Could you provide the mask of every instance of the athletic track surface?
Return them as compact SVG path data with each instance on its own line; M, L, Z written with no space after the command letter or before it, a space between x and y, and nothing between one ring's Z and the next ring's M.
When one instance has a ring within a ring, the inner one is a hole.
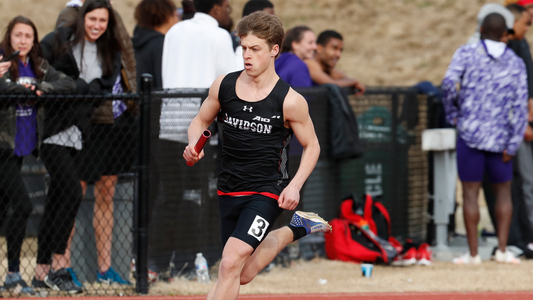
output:
M317 294L265 295L241 295L238 300L295 300L297 299L306 300L393 300L478 300L476 299L490 300L502 299L509 300L518 300L533 299L533 292L452 292L416 293L373 293L345 294ZM159 300L204 300L206 296L138 296L116 297L109 297L75 297L80 300ZM65 300L66 298L57 298L47 297L46 300ZM27 299L36 299L34 298L26 298ZM24 298L17 298L20 300Z

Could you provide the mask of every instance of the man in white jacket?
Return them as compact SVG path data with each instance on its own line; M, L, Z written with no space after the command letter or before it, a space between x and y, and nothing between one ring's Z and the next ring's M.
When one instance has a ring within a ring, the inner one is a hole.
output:
M211 1L195 0L196 13L192 19L177 23L166 33L163 52L162 75L164 88L209 88L213 81L219 76L242 68L242 56L239 64L233 48L230 34L218 26L229 23L231 9L228 0Z
M166 34L163 48L162 67L162 74L163 88L167 89L178 88L208 88L217 77L243 68L242 56L237 56L233 50L232 40L229 32L218 26L231 22L230 17L231 9L228 0L195 0L196 13L192 19L180 22L174 25ZM200 108L201 98L168 98L163 100L160 122L160 139L188 143L187 134L187 127Z

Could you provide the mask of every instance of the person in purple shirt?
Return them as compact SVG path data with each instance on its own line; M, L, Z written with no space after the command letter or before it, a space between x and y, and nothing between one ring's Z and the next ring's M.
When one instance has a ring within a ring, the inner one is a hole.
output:
M275 62L275 67L276 71L280 77L294 88L312 87L312 82L308 68L303 60L308 59L312 59L317 46L316 43L316 37L313 31L308 26L297 26L287 31L285 40L284 40L279 58Z
M31 201L21 176L20 170L24 157L33 153L38 149L39 139L38 131L43 130L42 126L38 126L37 115L46 114L44 107L40 102L30 103L24 100L17 104L7 103L2 103L0 111L0 225L4 222L9 207L13 207L13 213L7 222L8 272L3 286L8 289L14 289L20 285L22 293L33 295L35 291L21 278L20 269L20 256L28 219L33 209ZM0 63L0 93L32 94L41 95L52 92L74 92L75 84L72 79L54 69L40 55L40 50L36 28L32 21L22 16L18 16L9 23L0 46L0 52L7 57L17 50L21 52L12 62Z
M485 171L493 185L496 196L496 205L497 233L499 244L495 254L496 261L502 263L520 263L506 248L512 215L511 184L513 169L511 160L523 139L527 123L527 105L528 97L527 76L524 62L506 45L508 30L503 15L494 12L485 18L480 29L482 39L475 43L461 46L455 53L445 75L442 85L443 102L448 122L456 126L458 132L457 147L457 160L459 177L462 183L464 203L463 208L465 224L470 252L452 261L457 264L477 264L481 262L478 249L477 225L479 221L478 195ZM456 84L460 84L460 91L457 91Z
M297 26L288 30L281 49L281 54L275 62L275 69L280 78L289 84L294 88L304 88L313 86L310 74L307 66L303 60L308 59L312 59L316 48L316 37L313 31L308 26ZM297 155L301 153L303 149L295 136L290 144L289 155ZM291 165L288 170L296 170L298 166ZM293 164L299 160L292 159Z

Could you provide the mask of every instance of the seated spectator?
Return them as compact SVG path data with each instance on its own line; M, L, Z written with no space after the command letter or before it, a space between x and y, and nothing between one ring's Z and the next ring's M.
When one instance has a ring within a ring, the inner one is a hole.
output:
M447 121L456 127L458 132L457 149L457 160L459 177L463 188L463 208L469 248L469 252L453 260L457 264L480 264L481 259L478 253L478 234L477 227L479 220L478 195L485 170L493 186L496 196L496 207L498 247L495 253L495 261L502 263L520 263L519 259L506 249L512 215L511 188L511 181L513 174L512 158L516 153L525 132L527 117L527 75L523 60L507 48L508 30L504 17L497 13L492 13L484 18L480 31L482 39L478 42L461 46L455 53L442 82L443 101Z
M352 87L356 89L356 97L365 93L365 86L361 84L358 80L349 77L335 67L341 57L343 50L343 37L338 32L331 30L326 30L319 35L317 41L317 47L314 59L307 59L305 61L308 66L310 74L314 84L319 85L329 83L337 85L341 87Z
M52 267L44 280L45 284L56 290L65 290L72 293L81 290L80 283L74 284L75 274L71 269L70 252L70 239L77 212L87 186L87 182L95 182L95 206L93 223L95 231L99 270L97 274L98 280L107 279L111 282L125 283L111 267L111 234L113 226L113 205L112 200L117 179L115 169L109 166L115 162L107 156L112 147L114 115L112 100L108 100L94 109L93 104L84 102L85 106L73 108L73 114L77 114L75 125L45 140L42 149L43 155L47 153L43 160L50 173L52 184L57 184L57 192L49 193L50 201L60 204L69 202L63 217L50 211L51 217L43 217L39 239L36 279L40 280L47 271L47 267L52 262ZM44 56L57 68L76 81L79 93L110 93L114 90L122 88L119 74L121 70L121 43L116 38L116 19L108 0L87 0L81 8L75 22L66 27L59 27L42 40ZM57 227L58 217L62 217L65 227L48 234L45 229ZM54 249L49 244L53 239L46 234L58 235ZM82 146L81 141L82 132L84 137ZM45 206L45 215L49 212ZM54 255L51 262L50 254Z
M171 27L179 21L177 14L176 7L171 0L154 1L148 0L143 0L137 6L135 10L135 18L137 22L132 40L137 64L137 82L139 86L142 74L147 73L153 75L153 88L162 88L162 82L161 71L164 36Z
M20 261L21 249L25 235L27 222L33 209L31 201L23 181L20 171L24 157L36 152L39 143L38 128L43 125L37 123L37 115L45 114L45 119L50 113L46 103L22 101L21 103L10 105L2 105L0 112L0 134L2 138L0 142L0 226L4 223L9 207L13 208L13 213L7 223L8 229L6 233L7 246L8 270L3 288L14 289L19 285L22 289L22 293L34 295L34 290L21 278L20 269ZM11 62L0 63L0 92L43 95L45 93L63 93L75 91L75 85L72 79L57 71L42 57L36 28L32 21L22 16L16 16L8 25L0 47L0 53L7 56L16 51L20 51L19 55Z
M308 26L297 26L287 31L286 36L281 49L281 54L275 62L275 67L277 74L294 88L303 87L312 87L312 82L308 67L303 60L313 59L314 53L316 49L316 37L313 31Z

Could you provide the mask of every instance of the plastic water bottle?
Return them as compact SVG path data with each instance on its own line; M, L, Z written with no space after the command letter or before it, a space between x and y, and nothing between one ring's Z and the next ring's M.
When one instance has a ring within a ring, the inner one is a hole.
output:
M208 265L206 260L201 252L196 254L195 264L197 277L198 278L198 282L203 283L209 283L210 281L208 270Z

